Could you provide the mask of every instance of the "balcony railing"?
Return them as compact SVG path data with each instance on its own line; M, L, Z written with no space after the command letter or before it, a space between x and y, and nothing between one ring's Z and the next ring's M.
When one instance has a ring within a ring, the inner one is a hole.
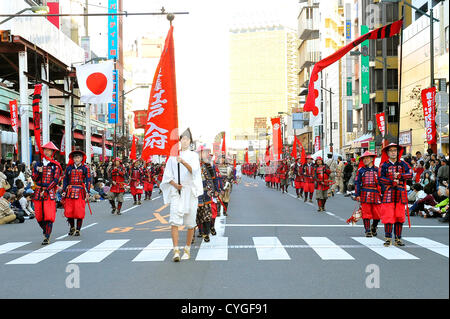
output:
M298 18L298 35L300 39L304 40L315 39L319 38L319 10L318 6L306 6L302 8L302 9Z

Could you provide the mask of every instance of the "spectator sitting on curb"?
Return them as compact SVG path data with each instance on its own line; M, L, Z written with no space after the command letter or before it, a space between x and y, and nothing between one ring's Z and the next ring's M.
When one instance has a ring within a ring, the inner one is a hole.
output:
M15 223L16 219L16 215L15 215L13 210L11 209L9 199L11 195L11 194L7 192L3 194L3 195L0 199L0 225L5 224L11 223Z
M33 219L35 216L32 206L32 193L25 193L23 190L18 192L16 202L13 204L15 205L24 212L24 218L27 219Z

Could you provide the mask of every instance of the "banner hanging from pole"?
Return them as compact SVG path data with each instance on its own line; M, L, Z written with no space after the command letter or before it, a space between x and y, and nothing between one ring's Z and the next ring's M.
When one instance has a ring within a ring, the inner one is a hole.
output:
M174 53L173 26L171 26L165 41L165 45L153 79L147 113L142 158L146 161L153 155L177 156L179 145L177 102L175 64Z

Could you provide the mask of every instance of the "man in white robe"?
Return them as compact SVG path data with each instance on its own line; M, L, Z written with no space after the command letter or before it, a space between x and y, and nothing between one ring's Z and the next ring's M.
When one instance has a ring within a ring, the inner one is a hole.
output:
M180 261L180 247L178 245L178 227L183 226L187 227L187 232L186 245L184 248L184 253L181 260L188 260L190 257L190 247L196 225L196 216L198 204L198 197L203 194L203 185L201 177L200 162L199 157L197 153L189 150L190 145L193 141L189 128L180 136L181 151L179 156L170 156L166 164L162 181L160 187L163 193L164 204L170 204L170 217L169 222L171 225L171 232L174 250L173 261L177 262ZM178 168L180 173L180 178L178 181Z

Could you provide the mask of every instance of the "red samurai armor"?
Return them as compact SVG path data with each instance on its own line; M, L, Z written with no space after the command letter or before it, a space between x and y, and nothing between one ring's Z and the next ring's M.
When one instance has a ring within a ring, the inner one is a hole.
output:
M90 169L85 165L86 157L85 153L81 151L73 151L69 156L70 160L66 169L63 182L63 189L65 193L64 214L66 218L80 219L84 219L85 213L86 198L90 188ZM77 167L73 161L73 156L80 153L83 157L81 164Z
M48 162L44 158L43 162L36 163L32 172L32 178L36 185L36 187L33 198L33 202L35 209L35 217L38 222L45 221L49 221L54 222L56 213L56 189L62 173L60 167L54 163ZM38 167L42 167L43 171L38 173ZM43 195L41 196L42 191Z
M130 178L130 189L131 195L135 196L135 195L144 193L143 192L144 174L144 173L142 169L137 167L132 167L129 174Z

